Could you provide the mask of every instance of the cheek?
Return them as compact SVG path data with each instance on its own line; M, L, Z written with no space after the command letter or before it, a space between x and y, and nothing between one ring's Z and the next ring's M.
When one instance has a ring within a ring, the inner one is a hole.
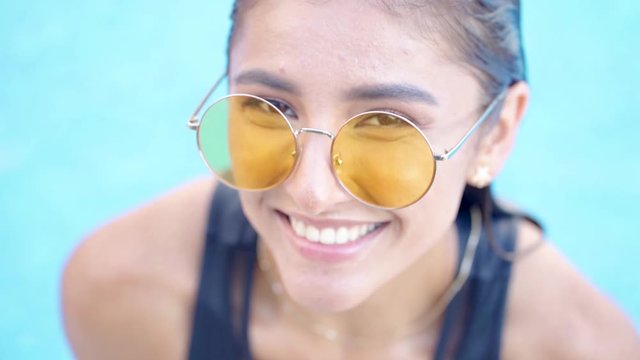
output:
M269 211L265 205L264 198L265 192L254 192L240 191L239 193L242 209L248 221L258 234L261 237L265 237L266 234L272 232L275 225L273 221L273 214Z
M460 156L444 162L439 162L437 172L432 189L431 196L427 198L427 202L431 203L436 207L435 211L446 213L448 218L454 218L457 214L458 210L466 183L466 176L469 160L462 151L456 155Z
M436 242L444 237L454 224L466 183L465 175L467 159L461 152L458 157L445 162L439 162L433 185L427 194L417 203L405 209L398 210L398 215L407 239L418 239L407 243L419 244L411 246L420 246L423 252L434 246Z

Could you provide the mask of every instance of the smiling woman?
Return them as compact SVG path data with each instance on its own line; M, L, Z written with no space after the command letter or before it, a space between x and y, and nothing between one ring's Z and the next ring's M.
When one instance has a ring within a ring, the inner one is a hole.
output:
M517 0L435 1L281 1L256 0L236 2L229 45L228 94L210 102L211 90L188 122L196 132L202 156L217 178L194 183L97 231L82 244L69 263L64 280L65 324L78 358L163 359L407 359L587 358L628 359L640 353L637 335L620 311L581 278L555 249L543 240L538 224L527 215L498 204L490 194L490 185L509 155L529 99L519 25L520 4ZM552 272L554 276L541 282L540 271Z

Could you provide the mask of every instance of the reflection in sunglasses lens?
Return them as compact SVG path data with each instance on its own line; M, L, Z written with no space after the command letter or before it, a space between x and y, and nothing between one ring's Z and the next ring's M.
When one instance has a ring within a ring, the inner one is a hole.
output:
M420 131L406 120L386 113L370 113L355 118L343 126L336 138L332 150L333 167L338 178L349 192L366 203L383 208L397 208L407 206L421 198L431 186L435 171L435 160L430 146Z
M205 160L213 171L228 184L242 189L253 190L267 189L277 185L286 179L295 163L296 145L294 135L286 120L271 104L258 98L242 95L234 95L220 101L211 106L204 115L199 134L200 147Z

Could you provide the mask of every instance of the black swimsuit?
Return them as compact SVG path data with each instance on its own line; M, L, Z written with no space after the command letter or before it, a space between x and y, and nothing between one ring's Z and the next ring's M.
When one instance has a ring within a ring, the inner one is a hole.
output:
M200 284L195 308L189 356L190 360L213 359L252 359L248 338L248 323L253 275L256 259L256 249L257 235L243 214L237 193L220 184L216 190L211 207L202 264ZM512 264L495 255L483 230L476 252L472 269L468 280L446 308L440 336L434 359L480 359L484 360L499 359L506 300ZM494 203L494 209L492 217L495 237L499 245L506 251L512 251L515 243L517 219L522 216L505 211ZM470 230L470 207L478 201L468 188L463 198L456 222L458 229L461 249L465 248ZM240 297L241 309L233 308L231 285L233 279L242 281L244 290ZM459 261L463 255L460 250Z

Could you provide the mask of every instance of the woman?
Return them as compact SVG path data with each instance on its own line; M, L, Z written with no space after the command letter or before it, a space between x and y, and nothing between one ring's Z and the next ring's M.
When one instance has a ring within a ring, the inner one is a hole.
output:
M66 329L76 356L89 359L243 359L499 359L631 359L640 355L637 333L617 308L590 286L543 237L536 223L493 202L488 187L509 154L529 99L519 25L519 2L514 0L436 1L284 1L249 0L237 2L229 48L229 93L236 94L217 101L200 118L200 107L189 123L197 131L202 155L217 177L192 183L98 230L75 252L65 272L63 290Z

